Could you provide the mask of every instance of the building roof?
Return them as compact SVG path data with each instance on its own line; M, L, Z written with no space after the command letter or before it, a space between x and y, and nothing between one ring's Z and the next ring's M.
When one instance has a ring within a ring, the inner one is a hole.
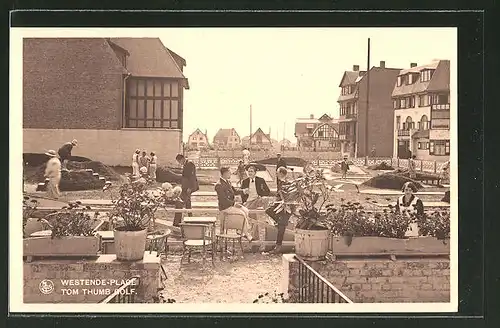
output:
M262 129L259 127L252 135L251 137L256 136L254 135L260 134L264 135L269 141L270 142L272 143L272 141L269 135L264 133Z
M430 81L422 82L420 80L420 74L417 81L410 85L403 84L402 86L397 86L397 81L395 82L395 86L392 95L394 97L417 93L420 93L428 91L449 90L449 84L450 64L449 60L438 60L426 65L419 66L408 69L401 70L398 76L401 76L410 73L419 73L425 70L432 69L434 72Z
M356 83L356 80L359 76L364 74L366 72L364 71L345 71L343 76L339 85L339 87L347 86L348 85L352 85Z
M206 134L202 132L198 127L194 132L189 135L189 137L190 137L195 134L201 134L205 136L208 141L208 138Z
M127 59L127 69L133 76L173 78L182 79L185 83L185 87L189 88L186 78L174 58L172 54L163 44L159 38L110 38L111 42L128 51L130 55Z
M430 82L428 86L427 91L433 91L450 90L450 60L441 60L434 73Z
M219 129L217 133L215 135L213 140L214 140L215 143L216 141L223 142L227 142L227 138L231 137L231 133L234 129L235 136L239 138L239 136L235 129L233 128L229 128L231 129Z

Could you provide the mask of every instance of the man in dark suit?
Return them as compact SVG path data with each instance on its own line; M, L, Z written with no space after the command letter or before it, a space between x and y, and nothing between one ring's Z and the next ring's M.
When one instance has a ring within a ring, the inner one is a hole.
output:
M181 182L182 192L180 196L184 204L184 208L191 209L191 194L199 190L199 186L198 181L196 175L196 167L194 163L186 159L181 153L176 156L176 160L182 167L182 173ZM176 213L174 217L174 221L173 225L177 226L181 223L182 217L182 213ZM189 211L188 216L193 216Z
M217 194L218 200L218 207L220 212L225 215L243 215L245 222L242 233L250 242L253 239L249 232L250 228L248 220L248 209L240 204L236 204L235 199L236 194L241 194L244 192L239 188L233 187L230 181L231 175L229 168L225 167L220 168L221 176L219 182L215 186L215 190Z
M284 167L286 170L287 166L285 161L282 157L280 153L277 154L277 158L276 173L280 167ZM279 179L277 177L277 184L279 183Z
M263 178L256 176L256 169L254 165L250 165L247 169L248 178L244 179L241 184L241 188L243 189L242 199L244 206L248 209L256 209L260 207L264 208L268 207L269 199L264 198L270 195L270 190L266 182ZM253 239L257 240L260 239L259 232L259 228L257 223L256 225L257 215L255 214L249 214L249 218L254 220L253 224L252 235Z

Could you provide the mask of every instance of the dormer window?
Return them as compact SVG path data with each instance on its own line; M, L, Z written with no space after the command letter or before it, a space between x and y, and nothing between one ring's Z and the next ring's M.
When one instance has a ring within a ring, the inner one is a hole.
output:
M399 87L403 85L404 80L404 76L403 75L399 75L401 76L398 76L397 82L397 86Z
M354 86L353 85L350 85L342 87L341 94L343 95L347 95L352 94L354 90Z
M433 75L434 71L435 70L426 69L428 70L425 70L421 71L420 76L420 81L422 82L426 82L430 81Z

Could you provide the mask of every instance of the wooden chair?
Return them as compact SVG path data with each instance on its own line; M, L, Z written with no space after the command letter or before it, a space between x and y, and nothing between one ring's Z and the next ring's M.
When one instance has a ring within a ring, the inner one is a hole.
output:
M155 232L148 233L147 238L146 250L150 253L155 252L157 253L157 257L161 257L166 259L168 252L168 236L170 235L170 231L159 231ZM161 283L168 278L166 271L162 263L160 263L161 273L160 279Z
M189 224L184 223L180 224L182 240L183 240L183 252L181 260L181 264L186 252L188 252L188 263L190 262L191 254L193 249L197 250L201 249L203 264L205 264L206 260L206 255L207 251L211 252L212 261L212 265L214 265L214 253L212 238L209 234L212 228L208 225L200 224Z
M221 253L220 258L222 261L223 255L227 254L227 244L228 240L232 242L232 253L233 257L236 254L235 249L235 241L238 241L241 251L242 257L244 253L243 250L242 241L243 235L242 235L245 223L245 217L241 214L223 214L221 225L221 233L216 235L216 243L219 247ZM222 242L224 242L224 247L222 247Z

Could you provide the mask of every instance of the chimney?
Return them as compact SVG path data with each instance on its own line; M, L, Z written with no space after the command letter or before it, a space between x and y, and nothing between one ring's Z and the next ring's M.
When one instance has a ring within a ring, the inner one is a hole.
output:
M411 68L416 67L417 67L417 63L411 63L410 66Z
M380 61L380 66L379 64L380 68L385 68L385 61Z
M310 119L314 119L314 115L312 114L310 114Z
M359 71L359 65L353 65L353 71Z

